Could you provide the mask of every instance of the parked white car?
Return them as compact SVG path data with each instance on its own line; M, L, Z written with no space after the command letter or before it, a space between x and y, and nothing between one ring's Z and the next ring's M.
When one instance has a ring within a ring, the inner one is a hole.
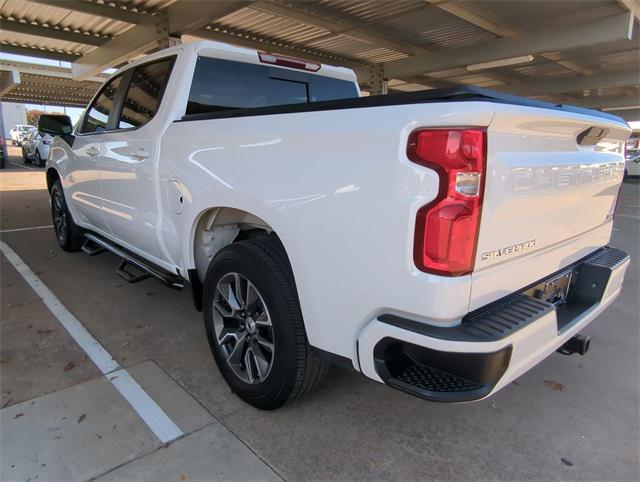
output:
M640 176L640 132L634 130L632 135L627 142L626 147L626 155L625 174L628 176Z
M10 137L13 145L21 145L24 140L29 136L32 131L37 129L33 126L29 125L25 125L15 124L10 130Z
M40 167L44 166L48 157L51 143L53 139L51 135L41 132L36 129L35 128L22 143L22 154L24 163L29 164L33 162Z
M347 366L376 381L432 401L470 401L488 397L556 351L585 354L590 339L577 335L619 296L629 256L608 245L624 165L624 146L630 131L624 121L606 113L550 104L469 87L361 98L353 71L212 42L194 42L158 52L119 70L96 95L75 130L66 116L42 116L39 129L56 135L46 167L57 239L62 249L96 254L107 248L124 258L117 272L131 283L151 276L176 289L191 285L196 307L203 310L206 333L217 364L232 390L248 403L263 409L273 409L304 396L322 380L330 361Z

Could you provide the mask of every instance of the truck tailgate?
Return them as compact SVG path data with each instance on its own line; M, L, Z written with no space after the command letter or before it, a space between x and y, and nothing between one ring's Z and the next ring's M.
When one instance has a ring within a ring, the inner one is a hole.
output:
M610 226L624 169L624 144L631 130L622 121L564 111L495 103L495 115L488 129L487 154L484 195L471 298L471 310L481 306L559 269L595 248L594 244L608 241ZM489 271L499 274L499 279L492 280ZM523 262L526 258L535 259L534 267L529 263Z

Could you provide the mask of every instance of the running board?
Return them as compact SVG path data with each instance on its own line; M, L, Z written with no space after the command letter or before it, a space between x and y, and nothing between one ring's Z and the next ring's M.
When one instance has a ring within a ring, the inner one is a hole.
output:
M96 255L107 250L123 259L115 273L130 283L135 283L151 277L159 281L163 284L173 289L180 290L184 288L185 284L185 280L143 259L139 256L94 233L85 233L86 240L82 250L91 255ZM139 274L133 273L126 268L130 266L141 272Z
M96 256L105 252L107 250L100 245L97 244L93 241L89 239L85 239L85 241L82 246L82 251L91 256Z

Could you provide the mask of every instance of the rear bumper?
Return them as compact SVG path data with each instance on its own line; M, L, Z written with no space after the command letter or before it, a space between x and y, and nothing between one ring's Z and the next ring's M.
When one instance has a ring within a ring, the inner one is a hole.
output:
M447 328L433 326L394 315L382 315L368 323L361 333L358 342L360 368L364 374L373 379L428 400L449 402L472 401L488 396L520 376L556 350L579 332L611 304L620 293L625 272L629 264L629 255L615 248L605 248L566 269L578 272L577 281L566 303L559 306L518 293L492 304L465 317L460 325Z

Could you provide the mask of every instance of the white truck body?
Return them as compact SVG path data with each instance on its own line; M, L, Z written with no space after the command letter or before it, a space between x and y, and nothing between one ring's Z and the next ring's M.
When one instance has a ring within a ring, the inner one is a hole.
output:
M493 353L509 347L510 357L497 379L479 395L458 400L483 398L510 382L576 335L619 295L628 257L614 263L603 293L594 305L575 315L565 329L560 329L556 308L547 309L538 319L507 336L483 341L429 334L430 328L454 330L464 325L469 316L596 254L609 243L615 206L624 169L624 144L630 131L623 121L582 110L555 109L479 98L296 111L185 116L197 58L204 57L261 65L257 52L211 42L195 42L159 52L124 69L175 55L175 62L156 115L142 127L83 134L76 132L72 147L63 139L55 138L47 164L49 181L59 177L75 224L186 280L195 273L203 283L209 261L243 229L256 228L276 233L290 261L309 345L347 362L368 377L411 392L407 387L389 382L375 350L385 338L448 353ZM442 129L471 127L486 132L486 170L474 269L466 275L444 276L419 270L413 257L417 212L438 197L441 179L437 171L408 159L407 146L411 133L422 128ZM315 74L356 83L355 74L346 69L323 66ZM576 136L594 127L601 135L594 144L578 145ZM417 323L427 331L411 329Z

